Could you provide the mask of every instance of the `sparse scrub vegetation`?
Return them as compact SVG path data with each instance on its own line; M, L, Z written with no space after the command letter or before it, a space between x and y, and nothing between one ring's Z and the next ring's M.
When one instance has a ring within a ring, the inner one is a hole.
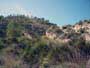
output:
M5 17L1 16L0 17L0 58L1 58L1 54L3 57L3 59L1 59L0 60L0 67L3 68L41 68L39 67L43 68L52 67L54 64L57 68L59 65L63 68L83 68L88 67L90 58L90 38L89 33L88 31L90 30L88 27L90 26L86 26L86 24L90 25L89 20L81 21L73 26L71 25L67 25L62 27L62 29L58 26L55 24L50 23L49 21L44 19L45 18L41 18L33 17L34 18L25 17L24 15L16 16L11 16L13 15ZM55 35L55 38L50 39L49 36L52 37L52 35ZM77 26L81 28L79 30L75 28ZM47 35L46 36L46 31L49 34ZM82 30L81 26L82 24L83 28ZM76 31L78 30L79 32Z

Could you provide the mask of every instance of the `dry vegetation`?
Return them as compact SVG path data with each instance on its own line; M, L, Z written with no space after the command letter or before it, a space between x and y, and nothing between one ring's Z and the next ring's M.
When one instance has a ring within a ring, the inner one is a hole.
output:
M26 17L23 15L19 16L8 16L6 17L0 16L0 68L54 68L52 67L57 68L90 68L90 32L90 20L81 21L78 23L74 25L68 25L60 27L55 24L50 23L49 21L44 19L45 18L40 18L34 17L32 18Z

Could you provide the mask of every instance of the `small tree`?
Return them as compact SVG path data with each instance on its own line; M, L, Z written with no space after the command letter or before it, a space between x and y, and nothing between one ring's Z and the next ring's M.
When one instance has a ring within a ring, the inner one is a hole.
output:
M1 20L5 17L2 16L0 16L0 20Z
M15 38L20 36L22 32L23 29L22 28L20 24L18 23L10 22L7 27L7 37L10 38Z
M0 39L0 52L4 46L4 44L1 38Z

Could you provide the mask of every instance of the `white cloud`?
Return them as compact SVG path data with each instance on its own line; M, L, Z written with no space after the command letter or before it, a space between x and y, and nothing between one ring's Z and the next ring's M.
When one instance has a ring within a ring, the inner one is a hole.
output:
M1 7L0 8L0 15L2 15L6 16L11 14L14 15L18 15L16 14L20 15L23 15L31 17L31 12L27 10L26 10L19 5L11 5L13 6Z

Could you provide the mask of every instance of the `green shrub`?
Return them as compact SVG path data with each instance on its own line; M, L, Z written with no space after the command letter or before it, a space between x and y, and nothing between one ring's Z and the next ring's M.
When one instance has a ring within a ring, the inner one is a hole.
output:
M4 46L4 44L1 38L0 39L0 50L2 50Z

